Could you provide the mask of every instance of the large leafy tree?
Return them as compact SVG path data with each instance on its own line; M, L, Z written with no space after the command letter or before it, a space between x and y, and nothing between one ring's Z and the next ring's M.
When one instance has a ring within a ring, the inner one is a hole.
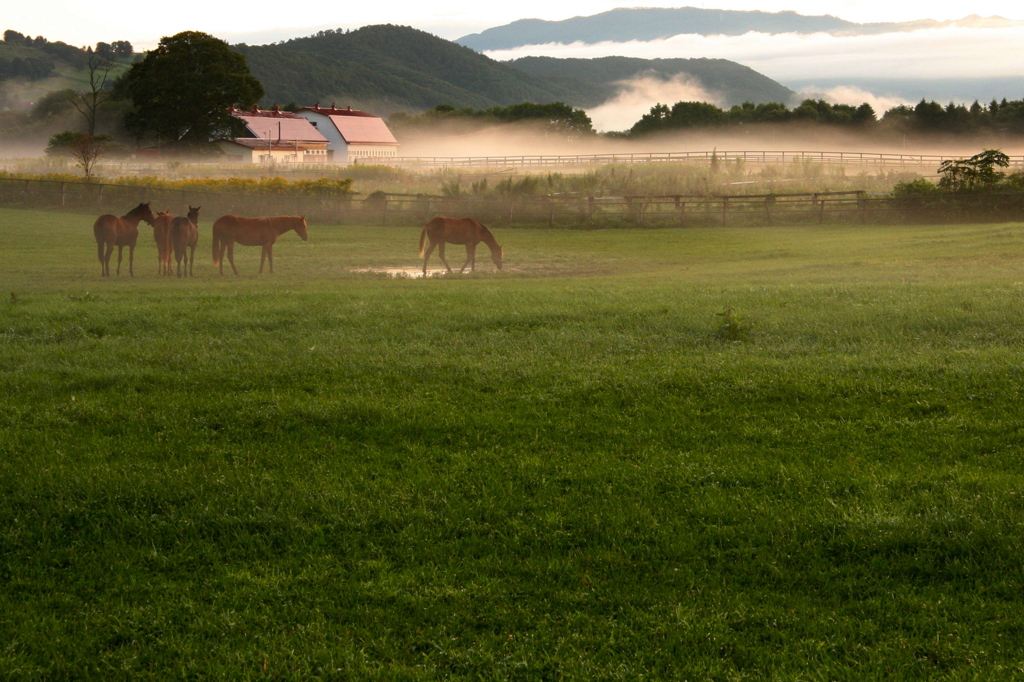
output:
M251 107L263 96L264 90L260 82L250 74L244 56L230 49L227 43L203 32L187 31L160 40L159 46L131 68L121 84L135 107L126 117L126 128L140 138L157 138L161 143L186 147L202 147L217 139L229 136L236 130L238 123L229 113L230 106Z

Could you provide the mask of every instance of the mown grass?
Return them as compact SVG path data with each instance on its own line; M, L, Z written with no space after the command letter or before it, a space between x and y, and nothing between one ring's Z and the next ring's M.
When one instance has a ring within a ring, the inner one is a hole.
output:
M1024 230L1020 226L560 232L500 230L508 268L465 277L412 281L351 274L351 268L415 265L417 230L311 227L308 244L289 234L275 248L277 274L256 277L256 252L239 250L240 279L213 275L205 222L195 280L162 280L148 235L140 240L135 278L100 280L88 218L4 210L0 235L0 378L0 677L7 679L119 678L434 679L1012 679L1024 676L1024 504L1022 388ZM718 332L727 308L744 324L746 343Z

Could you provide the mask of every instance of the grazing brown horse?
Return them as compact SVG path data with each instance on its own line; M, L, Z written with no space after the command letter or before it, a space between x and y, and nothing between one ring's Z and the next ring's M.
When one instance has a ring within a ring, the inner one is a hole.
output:
M273 264L272 247L280 235L290 230L294 229L304 242L309 238L304 216L286 216L251 218L246 218L234 215L226 215L217 219L213 225L212 239L213 262L223 276L223 260L226 249L227 258L235 275L239 274L233 260L233 247L236 242L243 245L262 247L261 262L259 273L262 274L265 261L269 259L271 273L273 273Z
M471 265L471 271L475 270L475 252L478 244L483 241L490 248L492 260L498 269L502 269L503 250L487 227L473 219L467 218L458 219L443 217L436 217L425 226L421 234L419 245L419 255L424 257L423 268L424 276L427 272L427 263L434 248L438 247L439 256L450 274L452 270L445 258L445 243L466 245L467 259L458 272L462 273L467 265ZM424 250L428 237L431 244Z
M167 211L158 211L153 224L153 234L158 250L158 274L170 276L170 231L172 219Z
M143 220L153 226L156 217L151 211L149 203L141 203L124 216L120 218L110 214L101 215L94 223L93 227L103 276L110 277L109 263L114 247L118 247L118 259L117 274L119 275L123 249L124 245L129 247L129 273L133 276L133 255L138 236L138 223Z
M169 239L173 248L174 257L177 263L177 274L179 278L183 276L181 263L184 256L185 262L185 276L193 275L192 268L194 263L195 251L198 240L198 219L200 207L189 207L188 217L175 217L171 223ZM186 255L186 247L190 253Z

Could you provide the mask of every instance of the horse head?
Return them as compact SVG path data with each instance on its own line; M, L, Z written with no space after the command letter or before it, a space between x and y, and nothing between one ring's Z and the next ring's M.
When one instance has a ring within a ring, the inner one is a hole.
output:
M145 222L152 226L156 218L150 207L150 203L140 203L137 207L130 212L127 216L136 217L140 220Z
M308 234L306 221L304 216L298 217L294 228L296 232L304 242L308 240Z
M189 209L187 217L194 225L198 226L198 220L200 207L193 207L189 204Z
M496 247L498 248L492 250L491 254L491 258L498 270L502 270L503 258L503 249L500 245Z

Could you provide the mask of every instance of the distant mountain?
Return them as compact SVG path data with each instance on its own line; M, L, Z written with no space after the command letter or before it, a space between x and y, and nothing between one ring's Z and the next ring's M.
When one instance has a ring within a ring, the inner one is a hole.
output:
M536 57L525 57L505 63L529 74L548 78L567 77L604 86L613 86L641 75L650 75L666 80L684 73L698 80L707 91L720 95L723 104L729 106L746 102L762 103L773 102L788 103L796 97L796 93L766 76L738 63L722 59L647 59L620 57L607 57L591 59Z
M575 59L528 58L511 62L498 62L471 49L412 28L381 24L351 31L324 31L312 36L266 46L237 45L233 48L245 55L251 72L265 85L265 103L312 105L317 102L350 105L385 116L396 111L423 111L441 104L482 109L529 101L537 103L564 102L575 107L590 108L609 100L619 91L618 82L646 72L666 79L684 72L701 81L706 89L723 94L729 103L791 100L793 92L749 68L724 60L685 59L651 60L621 58Z
M857 24L831 16L806 16L791 12L737 11L684 7L680 8L621 8L594 15L558 21L525 19L457 39L457 43L481 51L508 49L528 45L581 42L588 44L607 42L650 41L685 34L737 36L752 32L772 34L788 33L807 34L823 32L844 35L865 35L944 27L953 25L975 28L987 28L1024 25L1024 23L997 17L985 18L975 15L956 21L941 22L926 20L904 23Z

